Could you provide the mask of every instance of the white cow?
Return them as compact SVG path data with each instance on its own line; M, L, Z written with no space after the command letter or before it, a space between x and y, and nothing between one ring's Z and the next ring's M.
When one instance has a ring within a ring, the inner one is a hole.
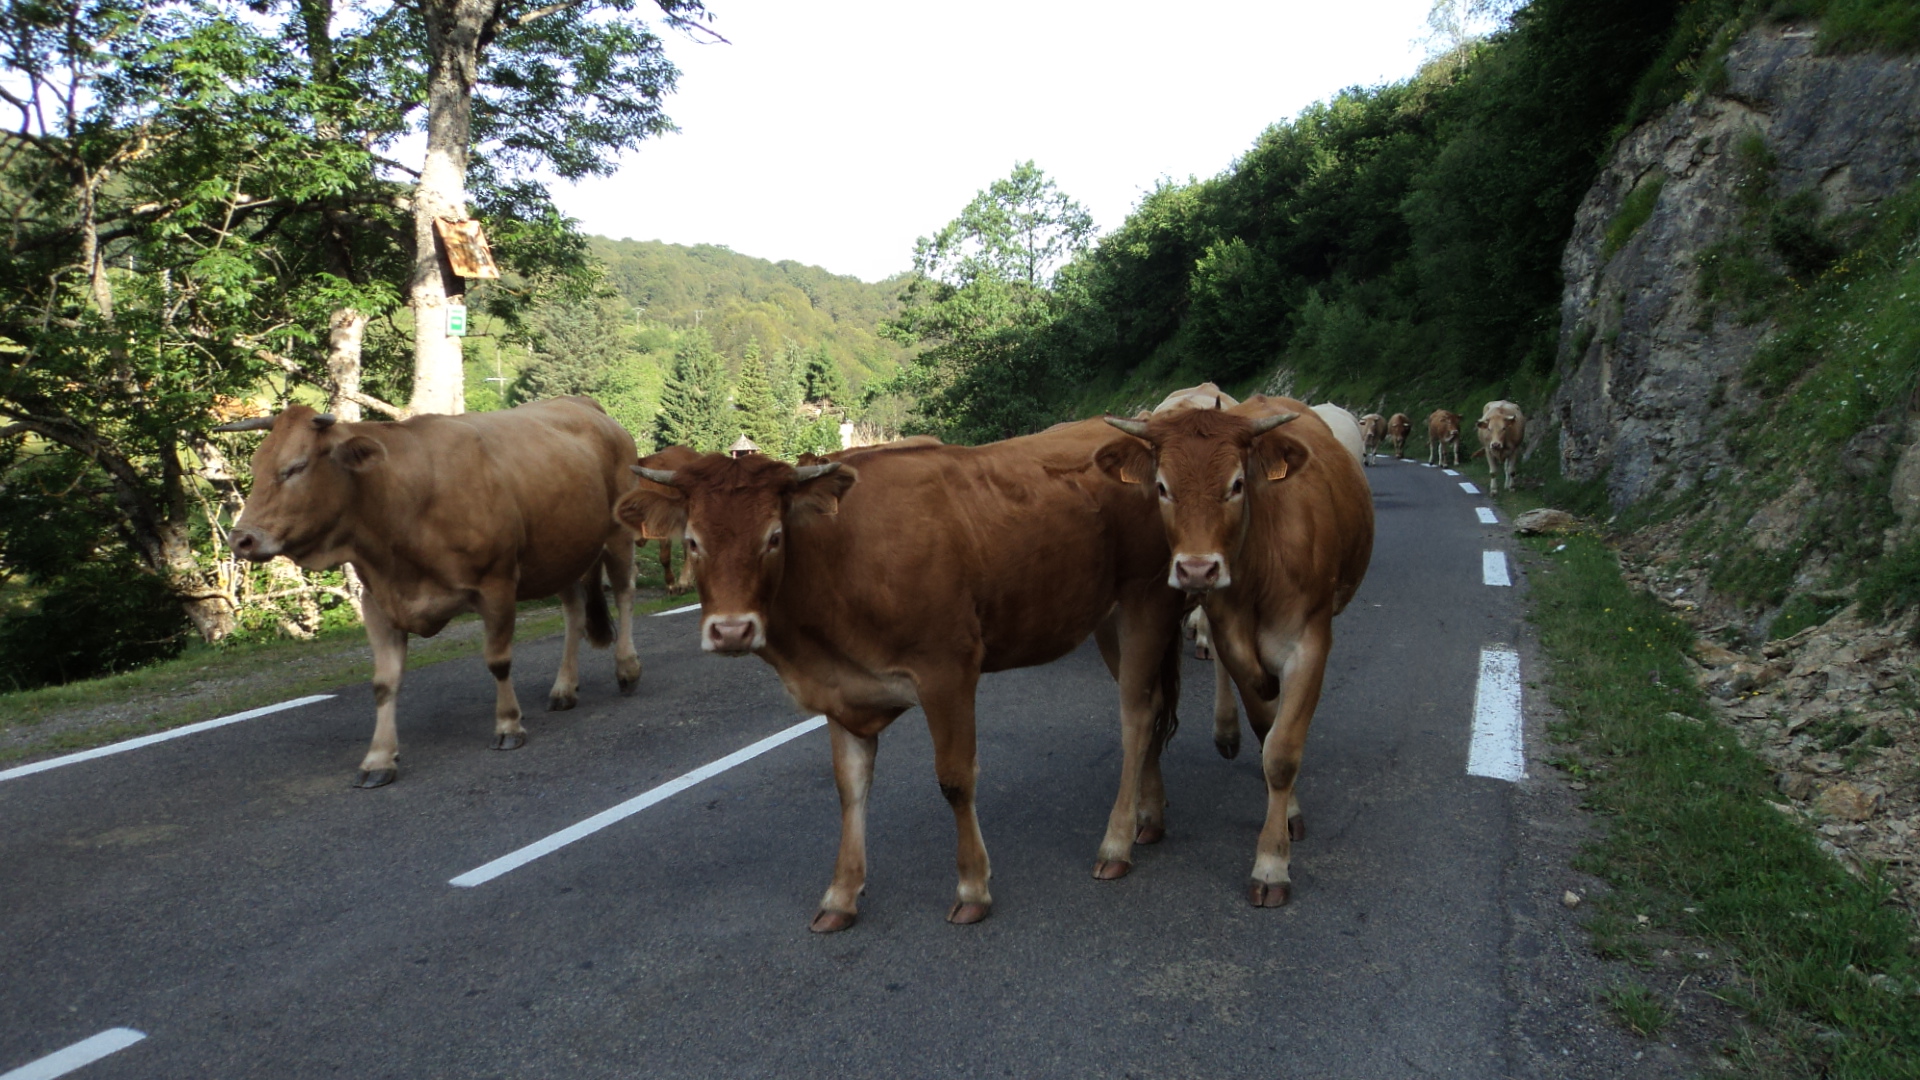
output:
M1481 417L1476 424L1478 436L1486 455L1489 468L1489 494L1497 494L1500 489L1501 474L1504 469L1507 490L1512 491L1514 471L1524 438L1525 418L1519 407L1510 401L1497 400L1486 403Z

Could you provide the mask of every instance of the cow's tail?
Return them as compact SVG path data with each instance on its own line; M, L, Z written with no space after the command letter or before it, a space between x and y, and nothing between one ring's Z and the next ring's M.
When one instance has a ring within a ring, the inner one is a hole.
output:
M580 581L584 596L586 637L594 648L606 648L614 641L615 633L606 594L606 557L603 551Z
M1153 721L1152 752L1157 756L1165 748L1179 727L1177 708L1181 691L1181 674L1184 655L1184 636L1179 631L1168 635L1160 667L1158 679L1159 704Z

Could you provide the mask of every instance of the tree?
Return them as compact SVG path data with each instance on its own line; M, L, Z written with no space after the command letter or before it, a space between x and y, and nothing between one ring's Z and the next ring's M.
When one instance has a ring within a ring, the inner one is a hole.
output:
M735 389L738 427L769 456L782 457L786 455L793 418L792 410L784 409L774 393L772 376L757 339L747 345Z
M625 352L622 305L605 296L582 301L552 303L536 309L527 319L527 344L530 358L517 377L509 398L516 403L563 395L595 393Z
M740 433L728 395L724 363L706 333L697 329L686 336L677 351L661 396L661 407L657 422L656 446L681 445L704 453L724 450Z
M846 395L844 380L838 364L829 353L824 344L807 356L803 380L805 400L812 403L843 403Z

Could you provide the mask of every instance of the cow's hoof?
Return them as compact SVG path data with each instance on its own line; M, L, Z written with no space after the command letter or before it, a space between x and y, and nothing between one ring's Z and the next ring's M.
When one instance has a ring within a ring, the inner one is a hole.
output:
M1286 905L1290 899L1290 883L1284 882L1268 884L1251 879L1248 886L1248 898L1251 905L1256 907L1273 908Z
M1241 742L1237 730L1231 738L1216 737L1214 741L1216 748L1222 757L1230 760L1236 758L1240 752Z
M1101 860L1096 863L1093 873L1094 878L1098 880L1115 880L1125 876L1130 872L1131 866L1130 862L1123 860Z
M1204 661L1212 659L1212 654L1210 650L1203 647L1196 647L1195 652L1196 659Z
M578 703L577 693L555 693L550 696L548 707L549 711L565 711L573 709Z
M1303 815L1296 815L1288 820L1287 825L1290 842L1298 842L1304 840L1306 834Z
M524 732L518 733L496 733L490 747L495 750L512 750L520 748L525 745L526 739Z
M1150 845L1160 842L1165 836L1165 830L1162 825L1148 824L1142 824L1137 827L1135 843L1143 845Z
M639 682L639 675L629 678L619 678L618 683L619 692L623 696L631 696L635 691Z
M970 925L983 921L990 913L990 904L982 902L956 901L946 918L949 923L957 925Z
M843 931L853 926L857 920L857 914L853 912L832 910L823 908L816 915L809 926L810 932L822 934Z
M353 787L358 788L376 788L393 783L397 778L397 768L392 768L372 770L361 770Z

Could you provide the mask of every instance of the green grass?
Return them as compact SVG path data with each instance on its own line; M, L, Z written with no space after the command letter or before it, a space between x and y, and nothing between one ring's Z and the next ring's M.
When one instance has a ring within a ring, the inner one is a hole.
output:
M1609 224L1603 240L1602 259L1608 260L1628 243L1636 231L1649 220L1657 204L1666 179L1664 174L1656 173L1640 183L1628 194L1619 210Z
M1601 997L1622 1025L1644 1037L1652 1037L1659 1034L1673 1019L1675 1014L1671 1004L1642 984L1628 982L1614 985L1601 992Z
M1577 536L1532 545L1529 576L1535 625L1550 658L1553 698L1565 714L1554 735L1574 748L1555 763L1575 769L1590 786L1587 802L1604 816L1605 834L1583 853L1579 866L1608 880L1614 891L1596 904L1595 947L1629 962L1646 960L1645 934L1677 934L1713 942L1742 967L1741 990L1721 995L1748 1013L1753 1036L1728 1050L1746 1073L1883 1080L1920 1075L1920 968L1910 948L1914 926L1877 879L1856 880L1818 849L1803 822L1776 809L1768 771L1712 713L1696 688L1684 659L1694 633L1646 596L1626 587L1613 554L1597 537ZM1616 988L1606 999L1627 1025L1641 1031L1654 1020L1652 995Z

